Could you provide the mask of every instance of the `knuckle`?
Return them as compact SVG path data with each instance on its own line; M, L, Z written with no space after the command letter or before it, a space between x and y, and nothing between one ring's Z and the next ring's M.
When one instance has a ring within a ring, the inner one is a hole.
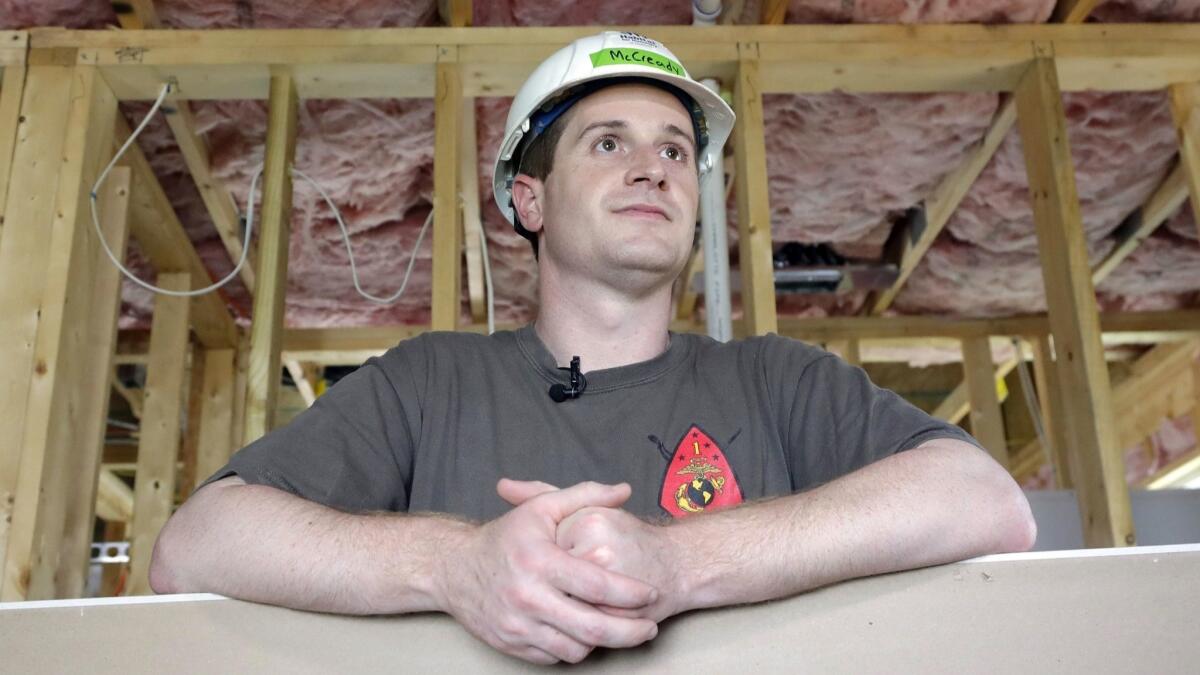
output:
M608 636L607 632L603 625L596 621L588 621L581 626L581 634L587 643L594 645L598 645L604 643Z

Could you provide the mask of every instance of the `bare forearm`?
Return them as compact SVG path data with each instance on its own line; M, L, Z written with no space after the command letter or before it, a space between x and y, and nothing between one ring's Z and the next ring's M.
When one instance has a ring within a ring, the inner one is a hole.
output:
M1024 496L1002 468L983 453L963 444L936 441L891 457L808 492L683 521L666 529L692 564L685 586L695 608L776 599L847 579L950 562L989 553L1029 549L1036 531Z
M315 611L361 614L439 610L436 573L443 567L440 557L473 526L447 518L380 514L346 514L266 486L214 484L195 494L168 523L156 544L151 571L151 585L159 592L212 592L253 601Z

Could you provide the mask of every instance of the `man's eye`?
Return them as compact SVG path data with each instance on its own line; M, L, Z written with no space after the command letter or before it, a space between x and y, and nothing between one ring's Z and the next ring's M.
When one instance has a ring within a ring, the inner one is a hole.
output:
M606 152L614 152L617 148L617 144L614 139L606 137L597 142L595 147Z
M663 156L670 160L679 161L685 160L687 156L685 152L680 148L676 146L669 146L663 149Z

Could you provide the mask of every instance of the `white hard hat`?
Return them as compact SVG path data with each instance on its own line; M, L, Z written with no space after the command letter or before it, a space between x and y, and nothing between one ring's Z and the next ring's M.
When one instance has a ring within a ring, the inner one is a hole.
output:
M555 53L539 65L522 86L513 100L507 120L505 134L497 159L493 177L495 202L504 216L520 230L511 200L512 184L518 168L522 140L531 135L531 120L540 113L550 113L557 105L559 114L580 98L570 98L577 92L588 92L586 84L609 79L647 79L668 85L694 103L690 108L697 133L697 160L701 178L706 176L721 152L733 126L735 115L721 97L690 77L686 70L663 44L636 33L609 31L579 39ZM534 136L543 129L534 129Z

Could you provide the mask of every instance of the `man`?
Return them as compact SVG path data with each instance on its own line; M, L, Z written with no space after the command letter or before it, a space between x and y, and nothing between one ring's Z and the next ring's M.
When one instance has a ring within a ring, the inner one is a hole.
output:
M727 137L734 117L724 102L693 81L662 44L631 33L606 33L577 41L541 64L515 99L497 166L496 199L538 254L540 309L535 325L491 336L445 333L410 339L348 376L297 419L241 451L173 516L156 543L150 581L158 592L210 592L303 609L359 614L445 611L492 647L532 662L580 661L595 647L632 647L655 637L660 620L688 610L782 597L845 579L1031 547L1035 531L1026 499L1006 472L959 429L928 417L830 354L775 335L730 343L668 332L671 287L691 249L701 176Z

